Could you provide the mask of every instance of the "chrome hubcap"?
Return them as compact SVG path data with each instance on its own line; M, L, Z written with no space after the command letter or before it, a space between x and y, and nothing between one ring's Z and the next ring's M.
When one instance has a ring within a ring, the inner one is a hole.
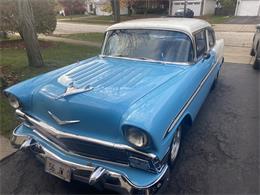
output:
M171 150L171 162L174 162L176 158L180 147L181 135L181 127L179 127L176 132L174 136L172 145Z

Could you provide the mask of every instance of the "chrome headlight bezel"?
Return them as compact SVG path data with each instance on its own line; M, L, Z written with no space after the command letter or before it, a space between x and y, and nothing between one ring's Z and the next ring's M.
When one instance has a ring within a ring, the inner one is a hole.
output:
M9 103L13 108L17 109L21 107L21 104L16 96L12 94L8 94L7 96Z
M147 146L149 142L149 139L147 134L142 130L138 128L134 127L130 127L125 130L125 136L127 141L132 145L138 148L142 148Z

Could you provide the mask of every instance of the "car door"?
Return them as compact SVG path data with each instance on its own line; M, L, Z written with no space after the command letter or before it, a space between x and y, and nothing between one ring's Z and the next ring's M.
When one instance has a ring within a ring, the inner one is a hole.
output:
M192 76L192 84L194 88L193 94L197 94L193 102L192 111L195 115L196 115L205 99L206 98L209 91L214 80L214 74L212 70L216 61L216 53L214 50L215 38L213 38L213 42L212 43L212 38L211 36L210 42L208 37L209 33L207 28L201 30L194 33L194 38L196 46L195 48L196 50L196 62L194 66L193 65Z

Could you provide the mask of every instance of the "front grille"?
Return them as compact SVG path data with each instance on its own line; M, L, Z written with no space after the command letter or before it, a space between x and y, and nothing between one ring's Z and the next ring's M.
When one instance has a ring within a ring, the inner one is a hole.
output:
M120 163L128 164L128 156L126 152L125 151L114 148L111 148L100 145L79 140L71 139L66 138L66 139L63 138L59 140L65 145L68 150L80 155L96 158L104 160L112 161Z
M123 150L108 147L97 144L92 143L76 139L68 138L57 138L45 131L42 131L38 130L40 133L56 144L62 148L66 150L82 156L104 160L118 163L127 164L128 164L128 159L129 157L127 152Z

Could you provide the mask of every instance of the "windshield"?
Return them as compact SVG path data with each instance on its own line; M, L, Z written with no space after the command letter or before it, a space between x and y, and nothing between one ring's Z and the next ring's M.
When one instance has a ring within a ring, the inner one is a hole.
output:
M139 59L148 60L152 60L168 62L191 62L193 59L193 50L191 41L188 35L181 32L161 30L152 30L148 29L144 30L119 30L107 31L106 40L103 51L103 55L111 56L116 57L125 57Z

